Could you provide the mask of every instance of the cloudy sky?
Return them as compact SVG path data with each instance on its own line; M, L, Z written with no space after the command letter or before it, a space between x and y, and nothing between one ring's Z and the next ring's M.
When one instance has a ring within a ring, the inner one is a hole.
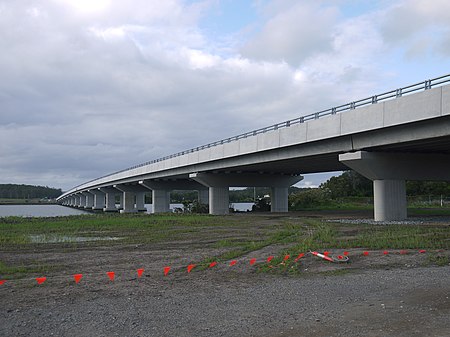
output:
M38 184L67 189L91 179L140 163L210 142L399 87L450 73L450 0L381 0L373 1L351 0L190 0L0 0L0 183ZM308 175L300 186L318 185L326 176Z

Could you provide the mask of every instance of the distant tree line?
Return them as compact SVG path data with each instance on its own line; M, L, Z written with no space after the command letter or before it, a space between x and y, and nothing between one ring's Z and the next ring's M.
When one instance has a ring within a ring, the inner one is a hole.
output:
M290 195L289 200L291 209L299 209L312 207L333 205L357 198L369 200L373 197L373 185L372 181L355 172L350 170L342 173L341 175L332 177L328 180L320 185L319 188L303 190L298 193ZM450 182L420 181L406 181L406 192L409 197L428 196L449 198L450 194Z
M62 190L45 186L22 185L14 184L0 184L0 198L9 199L44 199L42 198L54 199L62 194Z
M252 187L242 189L229 191L229 197L230 203L253 202L258 200L264 198L265 195L270 195L271 191L271 188L259 187L254 188ZM171 192L171 203L177 203L192 202L198 199L198 195L197 191L189 191L175 190ZM297 193L303 189L292 186L289 189L289 194ZM150 202L150 198L145 201Z

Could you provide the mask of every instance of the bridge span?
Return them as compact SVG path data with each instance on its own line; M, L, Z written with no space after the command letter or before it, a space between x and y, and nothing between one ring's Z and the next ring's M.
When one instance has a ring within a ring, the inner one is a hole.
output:
M118 194L121 202L120 211L126 213L144 210L144 193L152 193L153 213L169 211L170 190L197 190L200 203L209 204L209 214L227 214L229 209L229 187L271 187L271 212L288 212L288 187L302 180L302 174L345 170L351 168L374 182L374 217L376 221L401 220L407 217L405 180L429 180L450 181L450 84L450 74L374 96L218 141L145 163L89 181L73 188L59 197L58 201L63 205L108 211L117 211L115 199Z

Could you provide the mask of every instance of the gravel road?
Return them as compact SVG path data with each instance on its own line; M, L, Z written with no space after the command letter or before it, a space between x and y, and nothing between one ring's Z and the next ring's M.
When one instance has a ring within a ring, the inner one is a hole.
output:
M81 283L77 285L64 281L54 284L13 287L4 285L0 288L0 336L192 336L201 337L228 336L294 337L301 336L409 336L450 336L450 266L386 269L372 269L341 275L286 276L211 270L175 275L166 278L147 274L142 278L119 279L114 282Z

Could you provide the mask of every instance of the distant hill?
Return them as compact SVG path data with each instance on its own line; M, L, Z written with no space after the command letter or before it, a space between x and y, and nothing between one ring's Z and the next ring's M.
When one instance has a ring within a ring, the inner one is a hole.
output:
M5 199L43 199L45 198L50 199L54 199L62 194L62 190L45 186L22 185L14 184L0 184L0 198Z

